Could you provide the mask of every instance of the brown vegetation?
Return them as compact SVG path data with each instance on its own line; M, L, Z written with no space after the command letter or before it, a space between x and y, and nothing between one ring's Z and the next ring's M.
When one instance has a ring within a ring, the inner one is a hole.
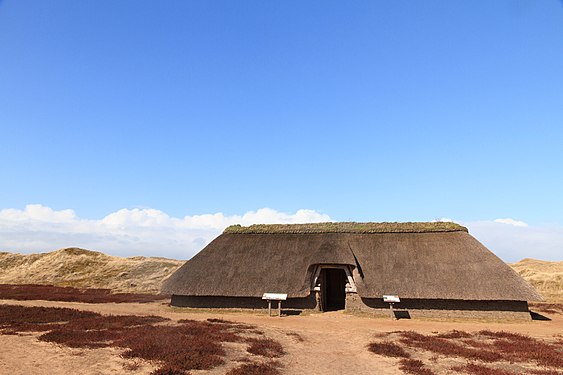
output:
M399 345L392 342L376 342L368 344L368 348L373 353L377 354L390 357L395 357L410 358L410 354L406 351Z
M500 331L481 330L475 333L454 330L449 332L439 334L427 335L411 331L399 331L377 336L381 341L370 343L367 350L380 355L402 358L399 364L402 371L409 374L432 374L433 366L425 367L423 360L429 356L436 359L440 356L455 359L461 359L468 362L451 369L455 371L481 375L503 375L533 371L538 374L559 374L557 370L563 368L563 347L557 340L547 341L536 339L522 334ZM506 363L510 363L511 369L504 368Z
M255 326L228 321L211 319L207 321L182 320L175 323L166 318L155 316L103 316L97 313L65 308L53 308L0 305L0 333L43 332L38 339L42 341L51 342L75 348L90 348L117 347L125 349L121 356L125 358L138 358L159 363L161 367L152 374L185 374L190 370L207 370L225 363L226 350L221 343L228 342L249 343L248 352L267 357L278 357L284 353L282 345L272 339L252 337ZM238 370L237 374L252 374L257 373L278 374L268 365L250 365ZM267 370L271 372L249 372L255 368Z
M38 300L59 301L72 302L95 303L129 303L133 302L142 303L147 303L171 298L165 295L122 293L113 293L108 289L81 289L70 287L60 287L49 285L22 285L0 284L0 299L27 300Z
M174 367L168 366L164 366L152 372L151 375L190 375L191 373L185 371Z
M273 365L269 363L251 363L249 364L243 364L240 366L233 369L226 373L226 375L277 375L281 372Z
M419 360L413 359L402 359L399 363L399 367L404 373L418 375L434 375L434 372L429 369L425 367L423 362Z
M276 341L271 339L263 338L250 338L246 340L251 344L247 349L249 353L266 357L272 358L279 357L285 354L282 345Z
M501 369L488 367L486 366L474 363L470 363L460 366L454 366L451 370L461 373L467 373L477 375L517 375L512 372L506 371Z
M63 322L68 322L77 319L86 319L98 316L96 313L66 308L57 308L57 309L42 307L29 307L25 308L20 306L4 305L0 305L0 332L3 334L15 334L19 332L33 331L37 332L46 331L50 331Z
M429 335L425 335L411 331L401 333L402 339L399 341L408 347L419 348L428 351L446 356L461 357L471 360L478 360L486 362L492 362L500 360L503 357L498 353L494 351L481 349L477 350L451 341L451 340Z

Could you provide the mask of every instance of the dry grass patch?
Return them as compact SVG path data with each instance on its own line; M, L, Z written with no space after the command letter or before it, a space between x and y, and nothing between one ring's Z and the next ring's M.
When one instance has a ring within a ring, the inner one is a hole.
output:
M527 281L549 302L563 302L563 261L545 261L528 258L509 265ZM536 307L535 302L532 307ZM560 309L558 313L563 313Z
M563 314L563 303L530 303L530 308L531 310L543 313L550 314Z

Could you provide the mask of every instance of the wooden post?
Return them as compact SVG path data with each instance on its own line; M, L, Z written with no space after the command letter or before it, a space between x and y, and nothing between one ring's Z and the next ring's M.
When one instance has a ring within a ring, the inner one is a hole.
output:
M278 316L281 317L281 300L279 300L278 303Z
M271 318L271 300L268 300L268 313Z

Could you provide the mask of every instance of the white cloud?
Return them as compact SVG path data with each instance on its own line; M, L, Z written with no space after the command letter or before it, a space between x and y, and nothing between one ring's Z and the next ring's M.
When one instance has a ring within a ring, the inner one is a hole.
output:
M75 246L123 256L139 255L171 257L181 259L190 258L218 235L229 225L235 224L248 225L256 223L298 223L331 221L330 216L311 210L302 209L292 213L286 213L267 208L263 208L240 215L227 215L220 213L175 217L171 216L160 210L148 208L121 209L97 220L79 218L72 209L58 211L39 204L28 205L23 209L0 209L0 251L42 252L64 247ZM484 244L503 260L512 262L527 257L549 260L563 260L563 225L529 225L525 222L509 218L500 219L468 222L459 222L469 228L471 234ZM453 221L449 218L442 218L435 221Z
M470 233L498 256L502 259L508 262L514 262L526 258L533 258L545 260L563 260L563 227L555 225L531 226L526 222L509 218L500 218L492 220L488 220L468 222L457 221L450 218L445 217L443 218L435 219L436 222L456 222L467 227Z
M495 219L494 222L499 223L507 224L508 225L512 225L518 227L528 227L528 224L522 221L515 220L510 218L504 218L502 219Z
M148 208L121 209L97 220L79 218L71 209L57 211L39 204L28 205L22 210L12 208L0 210L0 251L42 252L72 246L85 248L123 256L139 255L171 257L181 259L188 259L200 250L228 226L234 224L248 225L258 223L298 223L332 221L329 216L312 210L301 209L292 214L280 212L269 208L263 208L256 211L250 211L242 215L225 215L221 213L186 216L182 218L172 217L160 210Z
M563 226L557 225L529 225L524 222L508 218L485 221L464 222L460 223L468 227L470 233L502 259L509 262L513 262L526 258L532 258L558 261L563 260Z
M443 218L436 219L433 221L438 222L453 222L453 219L445 217L441 217Z
M48 207L37 204L26 205L25 210L9 209L4 209L0 210L0 220L4 220L20 222L31 221L38 221L58 223L66 222L70 222L76 219L76 216L74 211L70 209L55 211Z

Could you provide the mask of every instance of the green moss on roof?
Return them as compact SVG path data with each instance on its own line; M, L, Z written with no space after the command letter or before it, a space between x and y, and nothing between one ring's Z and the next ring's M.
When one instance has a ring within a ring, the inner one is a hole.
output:
M226 228L224 233L237 234L297 234L320 233L417 233L444 232L463 231L468 232L467 228L455 223L449 222L382 222L378 223L374 222L359 223L355 222L326 222L324 223L294 224L258 224L245 227L238 225L233 225Z

